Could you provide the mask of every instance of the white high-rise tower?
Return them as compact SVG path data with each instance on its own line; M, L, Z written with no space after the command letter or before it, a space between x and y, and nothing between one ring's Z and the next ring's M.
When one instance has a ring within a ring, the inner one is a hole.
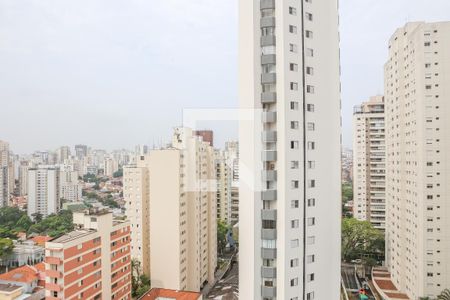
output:
M240 59L240 106L242 110L240 126L240 254L240 285L239 290L241 299L275 299L286 300L339 299L340 285L340 222L341 218L340 159L341 146L340 135L340 99L338 5L337 0L249 0L240 2Z

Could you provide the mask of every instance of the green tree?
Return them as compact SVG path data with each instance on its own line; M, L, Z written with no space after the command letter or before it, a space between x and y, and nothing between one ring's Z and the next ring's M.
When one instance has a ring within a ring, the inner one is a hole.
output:
M136 259L132 259L131 263L132 273L132 297L135 298L139 298L143 295L151 288L150 279L147 275L142 274L142 269L140 261Z
M30 218L26 215L22 215L15 225L15 226L14 230L19 231L28 231L31 226L32 226L32 222Z
M11 253L14 247L12 240L8 238L0 238L0 258L5 256Z
M371 225L371 223L366 221L360 221L353 218L344 218L342 222L342 257L346 262L356 258L371 257L375 256L379 257L384 255L384 237L382 233Z
M450 300L450 290L448 289L443 290L440 294L440 295L437 296L437 300Z
M52 237L58 236L66 233L72 231L74 227L73 224L73 219L72 212L68 210L61 210L57 215L53 214L44 219L43 220L32 225L28 231L28 233L35 233L39 234L48 235Z
M123 175L123 169L119 169L119 170L113 173L113 178L115 178L122 177Z
M227 234L230 228L224 221L220 220L217 223L217 242L218 250L219 254L223 254L227 244Z

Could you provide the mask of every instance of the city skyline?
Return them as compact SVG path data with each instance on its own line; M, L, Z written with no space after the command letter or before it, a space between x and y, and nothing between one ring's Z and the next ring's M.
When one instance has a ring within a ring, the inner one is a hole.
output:
M190 14L185 14L186 7L174 0L150 5L139 1L128 2L126 8L116 1L86 3L82 1L70 4L70 11L64 3L57 4L44 1L35 1L26 7L15 1L1 0L0 4L2 17L0 21L0 64L4 66L0 72L0 103L7 114L0 119L0 139L9 141L11 150L19 154L30 153L36 150L51 150L63 145L86 144L105 149L131 148L138 144L155 144L166 143L172 129L182 123L182 108L237 108L237 2L210 3L198 0L189 3ZM363 1L347 0L340 3L342 90L343 146L351 147L351 129L352 107L372 95L383 93L383 67L388 55L387 42L391 34L406 22L425 20L430 22L448 19L450 4L445 0L435 0L431 6L423 1ZM201 127L214 129L219 146L227 140L237 139L237 121L226 125L209 123ZM198 68L192 69L191 60L204 61ZM20 123L16 118L19 114L22 118ZM134 21L127 22L131 15ZM173 88L172 83L176 83L178 88Z

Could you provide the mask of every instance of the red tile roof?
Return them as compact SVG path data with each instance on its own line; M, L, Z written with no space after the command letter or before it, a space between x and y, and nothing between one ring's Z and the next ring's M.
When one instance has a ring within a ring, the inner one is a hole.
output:
M167 289L153 288L138 300L155 300L159 297L173 298L175 300L196 300L201 299L201 293L191 292L181 291L171 290Z
M31 239L37 244L40 245L44 245L45 243L46 242L50 240L52 238L48 236L37 236Z
M36 280L38 280L38 276L39 272L35 267L27 265L23 266L15 269L3 274L0 274L0 280L12 282L15 282L30 283Z

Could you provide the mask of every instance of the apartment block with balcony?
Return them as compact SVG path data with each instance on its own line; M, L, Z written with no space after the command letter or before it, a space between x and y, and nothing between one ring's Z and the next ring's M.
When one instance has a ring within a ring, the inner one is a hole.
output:
M47 300L66 299L131 299L131 266L130 243L130 229L129 222L114 220L111 212L91 209L87 211L74 214L74 222L77 229L71 232L46 243L46 256L45 260L46 266L46 279L45 284Z
M354 201L353 210L353 214L356 219L363 221L368 221L376 228L384 231L385 227L385 216L386 212L385 193L385 175L386 169L385 154L386 150L385 143L385 129L384 100L383 96L370 97L370 100L354 108L353 121L353 197Z
M239 235L240 255L240 298L245 299L287 299L291 300L338 299L340 290L340 230L341 208L340 195L341 173L339 45L338 22L338 2L334 0L317 1L313 0L296 1L290 0L252 0L240 2L239 89L241 116L239 137L240 173Z
M389 42L389 57L385 65L386 157L386 237L387 263L393 282L400 291L407 294L411 299L426 297L434 298L444 289L450 287L450 253L449 249L450 241L450 187L448 180L450 165L450 117L450 60L448 59L450 51L450 22L425 23L417 22L407 24L395 32Z

